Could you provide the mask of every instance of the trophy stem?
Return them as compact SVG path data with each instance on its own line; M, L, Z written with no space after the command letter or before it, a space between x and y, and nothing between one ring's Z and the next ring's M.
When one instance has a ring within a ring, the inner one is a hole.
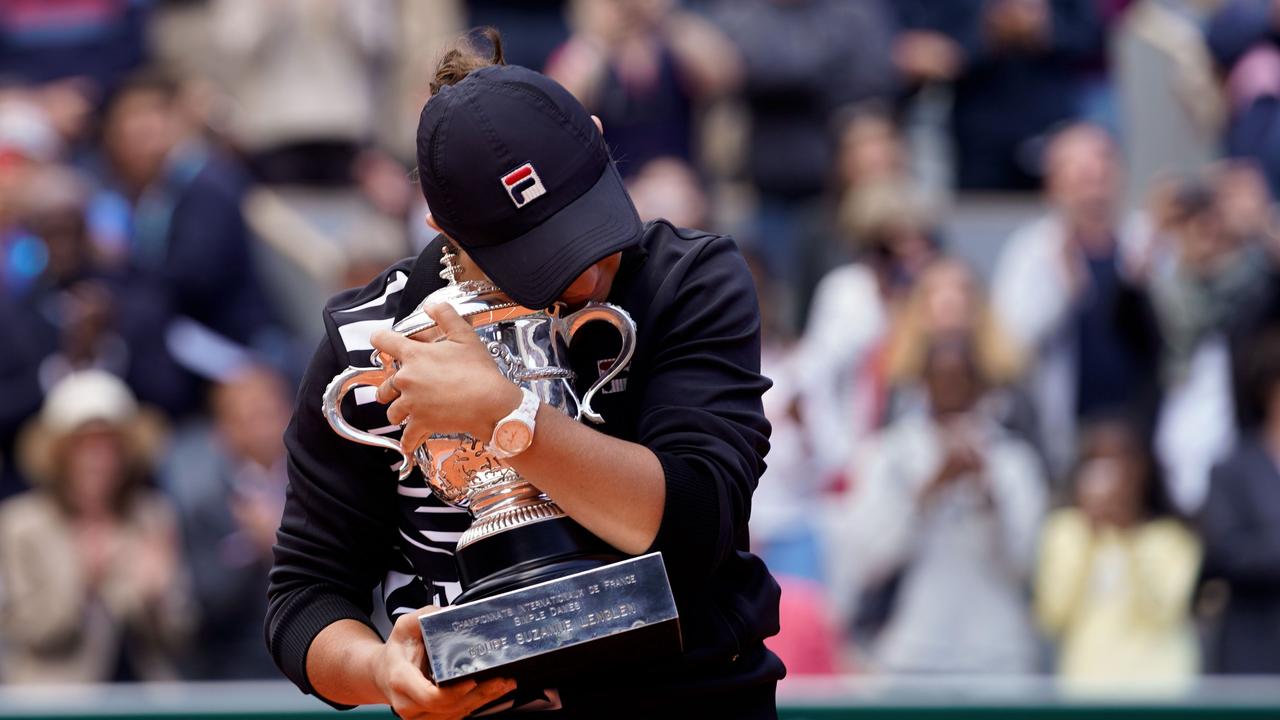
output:
M460 551L474 543L496 534L521 526L568 516L563 510L546 496L541 496L540 500L531 504L526 504L498 510L475 518L470 527L459 537L456 550Z
M561 515L530 523L517 525L458 547L456 559L464 592L453 602L458 603L468 602L534 583L606 565L626 557L559 511ZM558 507L548 501L558 512Z

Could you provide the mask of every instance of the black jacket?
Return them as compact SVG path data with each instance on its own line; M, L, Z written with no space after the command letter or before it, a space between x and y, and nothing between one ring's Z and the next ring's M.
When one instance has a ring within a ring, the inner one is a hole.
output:
M1260 439L1255 436L1242 441L1232 455L1212 471L1208 497L1201 514L1201 532L1204 544L1203 577L1223 581L1229 586L1230 596L1222 615L1220 629L1208 652L1209 671L1228 674L1280 674L1280 470Z
M770 430L760 398L771 382L759 373L760 331L758 304L747 268L732 239L650 223L640 245L626 252L608 300L630 312L637 325L637 348L630 366L594 404L606 420L600 431L647 446L658 456L666 475L666 505L653 550L662 551L674 590L686 648L679 660L625 677L576 678L560 688L565 707L617 709L618 700L652 699L655 703L679 695L708 697L715 707L724 707L722 698L765 697L771 715L773 685L784 673L781 662L763 647L763 639L777 632L779 588L761 561L747 551L751 497L763 468ZM304 671L309 642L328 624L348 617L369 623L372 590L380 583L391 616L431 603L446 605L460 590L451 552L469 517L431 497L419 472L399 485L392 469L399 456L389 451L355 444L337 437L321 415L321 395L330 379L348 365L369 365L369 334L407 314L442 281L436 280L439 239L426 248L410 281L412 258L399 262L365 288L341 293L324 309L327 337L316 352L301 388L293 421L286 432L290 485L270 582L267 640L277 664L302 690L313 693ZM617 352L616 332L601 324L584 329L570 351L582 386L591 384ZM391 433L383 408L367 396L344 411L356 426Z

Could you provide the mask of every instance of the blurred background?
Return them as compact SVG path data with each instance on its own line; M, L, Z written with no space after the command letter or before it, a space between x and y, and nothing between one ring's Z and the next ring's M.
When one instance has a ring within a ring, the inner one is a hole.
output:
M438 53L465 29L489 24L503 31L508 61L548 72L597 115L642 216L734 235L751 263L761 297L773 448L753 506L752 541L783 587L781 634L769 642L792 673L781 689L785 715L910 703L962 707L1112 704L1108 717L1138 706L1204 705L1212 718L1256 695L1256 717L1280 717L1280 24L1280 1L1245 0L0 0L0 601L0 715L35 714L80 699L65 716L170 702L177 718L224 709L230 718L318 709L278 679L261 637L266 575L286 481L282 442L296 381L320 337L322 301L425 246L427 209L412 178L414 130Z

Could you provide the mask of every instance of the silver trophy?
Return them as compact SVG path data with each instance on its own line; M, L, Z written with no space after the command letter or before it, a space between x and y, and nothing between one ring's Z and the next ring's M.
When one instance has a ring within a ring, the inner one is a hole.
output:
M486 450L486 440L459 433L435 433L407 454L397 440L356 429L341 414L343 398L353 387L382 384L392 371L375 351L369 367L350 367L332 380L324 394L323 409L329 423L342 438L399 452L401 481L420 468L432 492L444 502L468 511L474 520L457 542L455 560L463 592L449 607L419 618L428 658L426 670L436 682L499 674L532 683L556 683L577 673L626 662L641 663L680 651L681 644L678 613L660 552L629 559L575 522L551 499L504 461ZM635 325L625 310L596 302L566 316L558 306L543 311L522 307L487 281L456 282L457 269L446 250L442 275L450 284L430 294L414 312L393 326L393 331L429 342L441 339L442 332L424 310L432 304L447 303L476 331L505 377L535 393L542 402L574 419L603 422L590 405L597 392L615 379L631 360L636 342ZM568 353L573 337L586 323L607 321L622 335L618 357L581 398L576 397Z
M590 407L592 399L628 365L635 349L635 324L624 310L610 304L594 303L563 317L559 305L543 311L520 306L492 284L478 280L450 284L430 294L414 312L394 325L392 331L429 342L441 339L442 334L425 310L429 305L448 304L475 329L500 370L509 380L533 391L542 402L575 419L599 423L604 419ZM408 457L397 440L356 429L342 416L341 403L349 391L357 386L381 384L395 369L384 367L380 352L373 352L370 367L350 367L333 379L325 391L323 406L328 423L340 436L356 442L394 450L402 454L401 480L420 467L432 492L446 503L468 510L475 519L456 545L459 551L482 539L524 525L566 516L553 500L525 480L505 462L485 450L486 441L464 433L434 433ZM606 321L617 329L623 339L618 357L579 400L573 389L574 373L568 369L568 348L578 330L592 321Z

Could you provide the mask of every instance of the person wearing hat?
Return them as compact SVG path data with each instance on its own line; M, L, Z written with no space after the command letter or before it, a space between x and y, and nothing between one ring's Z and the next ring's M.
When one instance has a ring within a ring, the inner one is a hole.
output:
M448 340L425 345L386 330L444 283L437 277L442 248L455 249L462 279L488 278L522 305L537 308L605 300L629 311L637 325L637 348L630 365L598 398L605 424L591 428L544 406L523 414L533 436L507 462L557 502L574 520L625 554L662 551L681 619L685 651L673 659L640 669L570 678L515 710L559 710L559 716L649 717L661 711L734 718L776 717L775 688L785 669L762 642L778 630L778 586L760 560L748 552L747 523L770 432L760 401L770 382L760 374L760 317L751 277L733 239L656 221L642 225L605 145L600 125L563 87L539 73L502 63L500 39L490 30L491 58L463 44L442 58L421 116L417 140L419 178L431 213L426 221L441 233L420 256L397 263L366 287L337 295L323 312L327 332L306 373L287 435L290 487L275 553L266 634L275 662L301 689L337 706L388 703L402 718L455 717L512 707L513 681L500 678L436 686L423 675L424 649L416 617L456 598L460 591L452 550L470 518L432 497L417 473L398 485L390 452L337 438L322 416L321 397L328 382L348 365L366 365L373 348L401 361L395 376L345 414L357 425L382 434L403 430L402 444L412 448L430 432L460 432L491 439L500 420L521 412L523 392L501 375L470 326L444 305L429 309ZM618 352L616 335L602 329L576 337L570 362L584 388L609 368ZM395 626L385 643L372 628L372 591L378 585Z
M140 408L124 382L101 370L87 370L69 374L51 389L39 414L25 429L19 441L19 460L35 488L0 505L0 635L3 639L3 679L10 683L99 682L118 680L176 680L175 658L187 634L191 603L178 558L176 517L164 500L141 484L161 445L159 423Z

